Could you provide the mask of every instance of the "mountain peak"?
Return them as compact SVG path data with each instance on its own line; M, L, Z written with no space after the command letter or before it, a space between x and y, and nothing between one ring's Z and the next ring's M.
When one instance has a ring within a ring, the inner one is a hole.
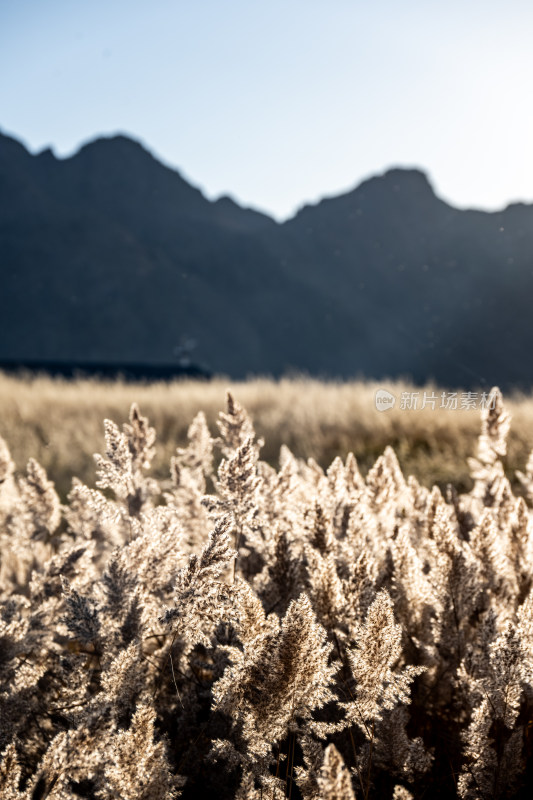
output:
M388 193L390 191L398 193L408 192L423 195L427 198L430 195L435 196L435 191L426 173L420 169L416 168L393 167L384 172L383 174L371 177L362 182L355 191L360 191L371 187L375 187L381 190L385 187Z
M421 181L430 186L430 182L425 171L417 167L405 167L395 166L386 170L381 176L385 179L397 179L401 180L407 178Z
M57 158L51 147L47 147L36 154L36 158L42 161L57 161Z
M380 211L387 214L422 213L426 214L428 210L446 205L435 194L434 190L425 172L416 168L393 167L380 175L371 176L355 187L347 192L336 196L324 198L317 203L304 205L288 223L306 224L318 214L323 218L326 214L331 224L337 225L339 219L358 216L369 211L376 214Z
M98 137L89 141L82 145L79 149L71 158L74 159L90 157L92 158L101 157L106 159L111 157L115 159L148 159L151 161L158 161L144 145L142 142L132 138L123 134L116 134L112 135Z

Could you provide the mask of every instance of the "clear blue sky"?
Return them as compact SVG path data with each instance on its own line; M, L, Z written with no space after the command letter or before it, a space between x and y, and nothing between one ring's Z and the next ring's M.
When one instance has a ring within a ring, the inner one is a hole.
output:
M514 200L533 201L533 4L528 0L378 0L156 0L4 0L0 7L0 130L19 138L34 152L51 145L58 156L71 154L86 140L119 131L132 135L211 197L227 193L243 204L258 207L284 219L304 203L353 188L362 179L397 164L425 168L440 196L461 207L498 208Z

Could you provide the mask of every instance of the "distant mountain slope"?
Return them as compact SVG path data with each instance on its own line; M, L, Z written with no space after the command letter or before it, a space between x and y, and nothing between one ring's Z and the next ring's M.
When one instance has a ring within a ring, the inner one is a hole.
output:
M533 342L533 330L528 309L533 298L533 207L517 204L497 213L459 211L438 199L421 171L394 170L366 182L351 193L308 207L285 225L281 236L288 251L300 247L295 263L305 263L306 275L312 274L315 285L329 288L338 311L350 307L364 322L366 341L358 342L356 360L366 375L410 374L420 381L431 375L446 383L473 384L498 382L504 385L532 384L533 369L528 362Z
M456 210L436 197L423 172L395 169L365 182L351 192L304 208L283 225L226 197L211 203L175 171L160 164L139 144L123 136L94 141L69 159L57 160L49 150L33 157L16 140L0 135L0 360L85 361L164 364L172 360L184 335L198 342L194 357L215 371L237 377L252 373L280 374L291 368L320 375L376 377L410 375L419 381L432 377L444 383L472 386L491 384L533 386L533 328L527 315L533 294L533 207L517 204L497 213Z
M275 225L268 217L238 207L230 201L209 202L174 171L160 165L139 145L123 137L94 142L69 159L57 161L50 152L34 157L4 136L0 141L0 253L2 272L0 358L97 360L168 362L184 334L199 341L198 356L217 370L237 374L257 366L268 371L281 368L277 356L268 350L281 350L277 325L290 310L291 298L300 290L256 237L260 228Z

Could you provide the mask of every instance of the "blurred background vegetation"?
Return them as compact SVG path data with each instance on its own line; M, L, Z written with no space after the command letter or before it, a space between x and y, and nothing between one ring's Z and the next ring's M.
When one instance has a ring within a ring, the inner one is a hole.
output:
M19 471L23 471L30 456L39 460L55 483L62 498L67 496L73 476L92 486L95 480L94 453L104 451L103 420L108 417L120 425L126 421L131 403L135 401L157 431L157 451L153 472L160 480L169 474L169 460L176 447L184 444L188 427L198 411L204 411L213 436L217 434L216 421L218 413L225 408L225 395L228 388L251 415L258 435L266 440L261 456L273 465L278 462L280 446L285 443L298 457L315 459L325 469L337 455L344 459L349 452L353 452L364 475L388 444L394 448L405 475L413 474L428 488L435 483L444 489L449 482L461 491L471 488L467 459L475 454L480 427L480 410L440 409L402 410L399 400L402 392L425 390L405 383L325 382L299 377L277 381L260 378L239 383L219 378L209 382L187 380L168 383L142 384L88 380L71 381L41 377L15 378L0 374L0 434L6 441ZM523 469L533 445L533 397L517 394L504 398L512 419L505 467L516 491L520 489L514 470ZM398 398L395 407L387 411L375 410L375 392L384 387ZM426 386L425 391L441 393L436 386Z

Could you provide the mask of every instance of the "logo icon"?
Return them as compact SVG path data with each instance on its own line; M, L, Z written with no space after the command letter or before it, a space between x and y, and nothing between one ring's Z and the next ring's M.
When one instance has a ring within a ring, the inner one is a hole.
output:
M383 389L379 389L375 395L375 406L378 411L386 411L393 408L396 402L396 398L393 394L388 391Z

